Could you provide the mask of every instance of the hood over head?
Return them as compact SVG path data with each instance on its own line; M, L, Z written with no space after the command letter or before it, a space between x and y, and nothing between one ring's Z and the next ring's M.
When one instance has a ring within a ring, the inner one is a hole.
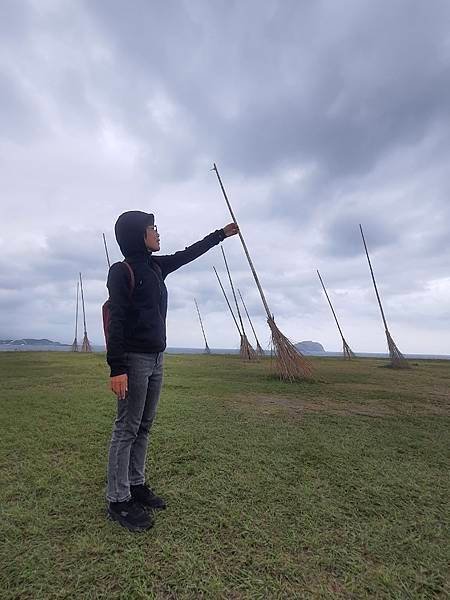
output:
M125 258L137 254L148 253L148 250L144 242L144 238L147 226L154 225L154 214L137 211L127 211L119 216L115 225L115 233L118 244Z

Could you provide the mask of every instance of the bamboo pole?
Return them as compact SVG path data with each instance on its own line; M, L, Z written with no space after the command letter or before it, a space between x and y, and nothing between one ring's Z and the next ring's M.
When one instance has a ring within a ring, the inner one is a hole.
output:
M261 297L267 316L267 320L272 336L272 340L275 352L276 363L276 371L280 379L286 380L291 382L293 381L311 377L312 373L312 366L283 333L277 327L273 316L270 310L257 274L241 231L239 227L238 233L245 253ZM213 169L216 174L223 195L233 221L238 225L238 223L228 198L216 165L214 162Z
M196 300L194 297L194 301L197 311L199 320L205 343L205 354L211 354L211 351L208 345L205 332L202 321L198 305Z
M350 348L344 337L339 323L335 312L328 294L321 276L319 270L317 270L318 277L322 285L323 290L327 299L333 315L341 337L343 345L343 352L344 358L350 359L355 357L355 355Z

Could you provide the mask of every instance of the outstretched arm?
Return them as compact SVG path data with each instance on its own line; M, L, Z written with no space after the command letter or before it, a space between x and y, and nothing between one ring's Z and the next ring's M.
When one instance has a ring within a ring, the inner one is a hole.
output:
M186 248L171 255L159 256L155 256L154 258L161 268L163 279L170 273L176 270L182 266L194 260L202 255L214 246L218 244L226 238L237 234L239 230L235 223L230 223L222 229L218 229L201 240Z

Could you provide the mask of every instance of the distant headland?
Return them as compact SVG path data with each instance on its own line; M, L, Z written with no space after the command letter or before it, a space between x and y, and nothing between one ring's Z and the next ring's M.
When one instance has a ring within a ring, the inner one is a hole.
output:
M26 338L22 339L18 339L0 340L0 345L29 346L59 346L64 347L68 344L63 344L59 342L52 341L48 339L37 339Z
M296 344L294 344L297 349L304 354L308 354L326 353L324 348L319 342L311 341L303 341Z

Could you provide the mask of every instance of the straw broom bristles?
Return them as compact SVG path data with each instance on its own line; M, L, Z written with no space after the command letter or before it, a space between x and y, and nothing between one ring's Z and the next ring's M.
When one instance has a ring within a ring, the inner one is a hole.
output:
M267 316L267 321L272 334L272 340L275 351L276 363L276 371L281 380L293 381L310 377L312 373L312 366L278 328L275 323L273 316L269 309L265 296L242 234L239 228L238 234L239 236L262 300ZM216 173L220 186L228 208L234 222L238 224L220 177L216 164L214 163L213 169Z
M388 329L385 331L387 339L388 347L391 361L390 368L403 369L409 369L410 365L406 359L400 351L392 338Z
M342 336L343 347L343 351L344 359L349 359L356 358L356 356L344 338Z
M263 357L265 356L265 352L263 348L260 346L259 342L257 342L256 349L256 354L261 357Z
M240 357L244 360L254 360L258 357L255 351L249 342L245 334L241 336L240 353Z
M84 335L83 342L81 348L81 352L92 352L92 348L89 340L86 333Z
M267 320L272 336L272 340L274 348L274 353L277 360L277 373L282 380L293 381L300 379L311 377L313 372L311 363L305 359L287 337L282 334L276 325L274 320L271 316Z

